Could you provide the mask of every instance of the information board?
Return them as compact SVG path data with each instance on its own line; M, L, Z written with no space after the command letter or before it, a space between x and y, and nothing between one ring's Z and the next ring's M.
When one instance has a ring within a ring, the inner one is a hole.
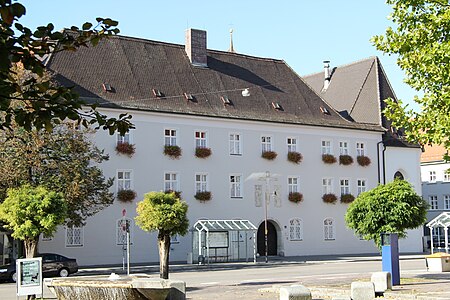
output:
M37 257L39 258L21 259L16 260L17 284L17 296L36 295L42 295L43 286L42 273L42 257Z
M210 232L209 235L209 247L228 247L228 232Z

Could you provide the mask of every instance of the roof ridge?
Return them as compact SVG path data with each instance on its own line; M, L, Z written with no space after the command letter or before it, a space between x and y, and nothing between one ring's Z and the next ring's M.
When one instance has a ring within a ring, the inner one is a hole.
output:
M349 63L341 65L339 65L332 68L342 68L352 66L358 64L359 64L365 61L378 59L378 56L372 56L365 58ZM310 77L318 74L322 74L324 72L322 71L318 72L316 72L304 75L301 77Z

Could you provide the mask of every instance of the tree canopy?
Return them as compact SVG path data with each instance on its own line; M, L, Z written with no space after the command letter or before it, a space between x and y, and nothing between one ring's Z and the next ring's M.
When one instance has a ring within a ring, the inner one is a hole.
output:
M45 235L52 236L56 230L58 225L62 224L66 218L67 207L62 194L48 190L41 186L33 187L30 185L24 185L20 187L9 189L5 201L0 204L0 219L6 223L5 227L12 230L12 237L24 241L27 257L34 257L38 240L41 233Z
M426 215L428 204L417 194L409 183L403 180L397 179L385 185L380 185L373 189L360 194L353 203L350 204L346 213L345 218L348 227L355 230L356 234L360 235L367 240L373 240L380 249L381 245L381 233L398 233L399 238L406 238L406 230L416 228L422 225L426 222Z
M133 127L130 121L131 116L123 113L117 118L109 118L98 111L96 104L90 104L83 101L72 89L53 84L50 78L44 78L45 68L43 62L51 53L61 51L74 51L81 47L95 46L103 38L119 33L118 22L108 18L96 18L97 24L86 22L80 28L72 26L69 32L54 31L54 26L50 23L33 30L22 25L18 21L26 12L26 8L17 1L7 0L0 0L0 125L0 130L11 126L12 122L29 130L33 128L51 130L54 125L64 120L70 120L78 122L86 127L90 125L109 130L110 134L117 131L123 134ZM25 82L20 82L12 68L15 64L19 64L34 75L29 77ZM21 102L18 106L16 102Z
M384 35L375 36L372 40L377 49L387 54L398 56L397 63L406 75L405 82L421 94L423 96L415 96L414 101L420 105L422 111L416 112L409 108L400 101L398 103L391 99L387 101L388 105L385 111L386 116L393 121L393 125L399 128L403 127L407 138L411 141L418 142L422 144L441 144L450 150L450 15L450 6L448 0L387 0L394 10L390 16L395 26L387 28Z
M187 233L189 226L189 222L187 216L188 205L179 199L174 192L170 193L160 192L150 192L145 195L143 200L138 203L137 208L137 215L135 219L138 226L145 231L158 231L158 241L160 260L160 277L168 280L168 270L170 241L170 237L176 235L184 235Z
M13 125L11 129L0 131L0 203L5 198L8 188L16 188L26 184L34 186L43 186L49 190L62 193L68 208L67 219L67 224L79 226L83 225L86 219L112 203L114 198L109 189L113 183L113 179L106 180L98 164L109 158L103 151L98 149L90 140L90 131L86 129L77 129L71 124L58 125L52 132L35 129L28 131L21 127Z

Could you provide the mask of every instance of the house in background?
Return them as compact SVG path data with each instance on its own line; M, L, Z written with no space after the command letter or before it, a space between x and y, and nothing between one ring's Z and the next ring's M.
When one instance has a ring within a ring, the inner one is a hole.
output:
M443 146L437 145L425 145L421 158L421 168L422 186L423 198L429 203L429 208L427 216L427 220L430 221L443 212L450 212L450 173L446 172L450 169L450 163L444 161L443 157L447 152ZM445 248L442 243L445 239L445 233L442 227L439 227L434 233L434 249ZM426 227L424 229L424 236L427 246L430 247L431 240L430 235L430 229Z
M265 254L264 225L268 220L268 255L302 255L378 253L372 241L362 240L345 226L344 215L348 206L347 200L398 175L409 181L420 194L419 148L405 146L395 130L391 130L380 112L383 97L394 95L377 58L354 64L355 72L346 67L336 68L327 82L327 75L300 77L282 60L249 56L228 51L208 50L205 31L190 29L186 32L186 45L180 45L120 36L102 40L97 47L81 49L73 53L59 52L52 55L46 63L48 69L61 84L74 87L86 101L99 103L99 111L112 117L124 112L132 114L136 129L125 136L111 136L100 130L93 137L98 147L110 154L110 160L101 166L106 177L115 177L114 193L124 190L134 190L138 197L131 202L116 201L112 205L88 220L84 228L61 227L52 239L41 239L39 246L41 252L52 251L75 257L81 265L121 263L124 249L123 216L131 226L131 255L133 263L159 261L155 235L144 232L134 225L136 203L149 191L177 191L188 204L191 233L184 237L173 237L170 256L172 261L184 261L191 253L207 255L212 259L239 260L253 255L253 247L246 247L256 241L256 251L261 255ZM199 220L238 220L247 220L257 226L256 236L227 231L219 232L208 248L192 227ZM422 230L410 231L408 239L400 241L400 251L405 252L422 252ZM116 145L123 142L134 144L136 151L132 157L116 153ZM288 160L289 153L301 154L301 161ZM270 183L256 176L267 172L271 177ZM355 104L341 106L339 96ZM200 193L209 194L209 198L195 199ZM168 149L181 149L181 153L169 153Z

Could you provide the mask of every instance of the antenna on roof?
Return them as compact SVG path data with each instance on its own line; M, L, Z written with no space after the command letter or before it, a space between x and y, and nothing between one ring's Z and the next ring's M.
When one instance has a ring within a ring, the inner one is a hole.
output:
M233 45L233 29L230 29L230 46L228 52L232 53L236 53L235 52Z

